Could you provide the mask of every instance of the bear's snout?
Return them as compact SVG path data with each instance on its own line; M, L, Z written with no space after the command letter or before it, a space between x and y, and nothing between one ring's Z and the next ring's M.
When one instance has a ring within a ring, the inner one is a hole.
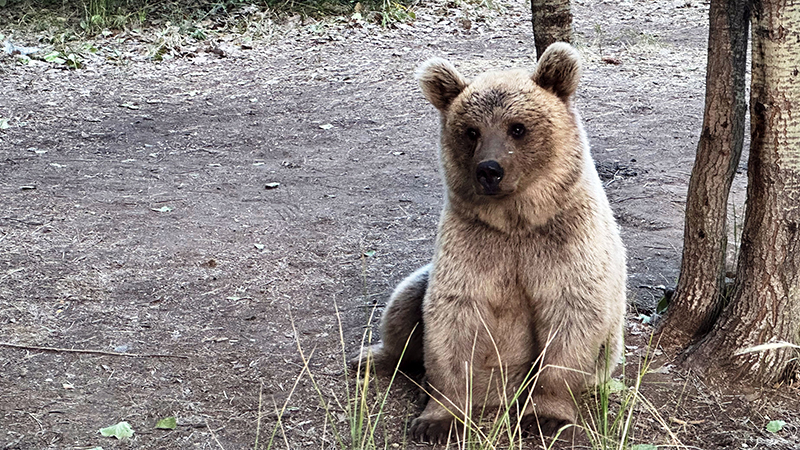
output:
M476 174L478 183L483 187L483 195L497 195L500 191L500 183L504 175L504 170L498 162L493 160L480 162L477 166Z

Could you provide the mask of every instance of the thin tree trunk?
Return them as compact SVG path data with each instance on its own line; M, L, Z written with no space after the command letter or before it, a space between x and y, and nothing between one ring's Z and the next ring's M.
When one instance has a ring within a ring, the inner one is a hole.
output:
M537 55L537 59L541 56L547 47L554 42L572 42L572 17L570 5L570 0L531 0L533 33Z
M663 325L662 345L684 347L707 332L721 311L727 239L726 226L727 204L730 188L742 151L747 103L745 97L745 76L748 32L750 15L750 0L712 0L710 5L706 97L702 132L690 181L686 206L683 255L679 281Z
M800 75L800 2L765 0L754 3L751 117L751 147L748 168L748 193L741 252L738 264L734 298L706 339L701 342L689 359L690 364L705 370L707 374L725 373L734 378L770 385L789 380L797 375L798 351L788 346L780 349L740 354L742 350L761 344L783 342L800 343Z

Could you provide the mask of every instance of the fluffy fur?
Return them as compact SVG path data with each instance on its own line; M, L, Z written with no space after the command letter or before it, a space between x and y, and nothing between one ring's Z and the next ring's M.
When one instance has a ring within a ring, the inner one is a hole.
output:
M625 251L615 221L590 155L589 146L578 113L569 102L581 76L579 54L568 44L556 43L543 54L533 74L520 70L484 73L469 82L451 64L439 58L423 63L417 75L424 95L441 113L441 162L447 194L439 226L434 259L402 282L392 295L381 321L382 342L369 349L380 372L393 370L406 346L403 365L424 365L432 397L422 414L411 423L411 436L418 441L444 442L454 420L450 411L464 411L469 391L477 407L503 405L533 369L541 372L524 405L523 425L537 425L547 434L577 418L572 395L577 395L606 370L606 360L615 366L621 354L626 285ZM487 187L476 166L491 160L503 169L497 183Z

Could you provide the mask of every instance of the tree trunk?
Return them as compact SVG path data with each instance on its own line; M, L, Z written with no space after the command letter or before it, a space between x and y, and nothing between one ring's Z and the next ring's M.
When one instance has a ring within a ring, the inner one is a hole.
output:
M708 332L721 310L727 239L726 225L727 203L731 184L739 162L743 143L746 107L745 90L745 77L748 31L750 16L750 0L712 0L710 5L706 97L702 132L690 181L686 205L683 255L679 281L665 320L662 324L662 345L683 347Z
M754 3L751 102L751 147L748 168L747 206L733 299L711 331L689 358L689 363L711 375L725 373L735 379L770 385L790 380L797 375L798 350L790 347L740 354L744 350L756 345L781 342L800 343L800 200L800 73L800 3L790 1L762 0Z
M570 6L570 0L531 0L532 14L532 22L535 45L538 59L549 45L555 42L563 42L572 43L572 16Z

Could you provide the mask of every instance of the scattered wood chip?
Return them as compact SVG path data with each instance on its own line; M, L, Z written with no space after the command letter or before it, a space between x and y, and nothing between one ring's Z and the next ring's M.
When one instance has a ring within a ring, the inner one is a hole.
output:
M602 57L601 61L607 64L618 65L622 64L622 61L619 59L611 57Z
M207 47L205 51L211 53L215 54L220 57L223 58L227 57L227 53L224 50L217 46L218 47Z
M697 425L705 423L706 421L705 419L701 420L690 420L686 421L679 419L675 417L670 417L670 421L677 424L684 426L689 425Z

